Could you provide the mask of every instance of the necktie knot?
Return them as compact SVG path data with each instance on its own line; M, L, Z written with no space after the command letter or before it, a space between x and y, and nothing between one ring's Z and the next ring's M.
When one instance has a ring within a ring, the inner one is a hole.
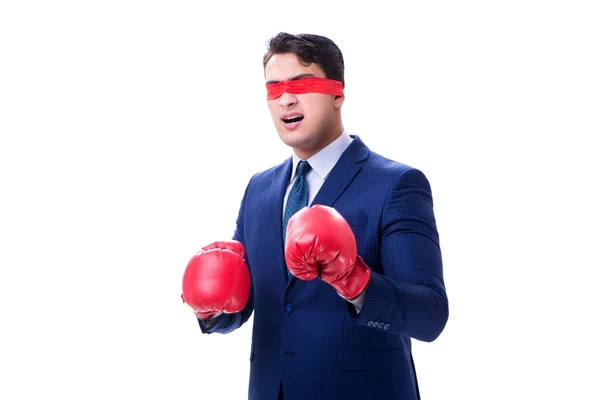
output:
M298 164L297 169L297 174L298 176L302 176L306 175L306 174L310 168L310 164L306 161L305 160L301 160Z

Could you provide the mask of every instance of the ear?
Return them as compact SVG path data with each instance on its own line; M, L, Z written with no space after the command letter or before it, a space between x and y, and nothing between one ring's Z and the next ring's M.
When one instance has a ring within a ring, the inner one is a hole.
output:
M345 96L335 96L334 99L334 108L340 108L342 105L345 99Z

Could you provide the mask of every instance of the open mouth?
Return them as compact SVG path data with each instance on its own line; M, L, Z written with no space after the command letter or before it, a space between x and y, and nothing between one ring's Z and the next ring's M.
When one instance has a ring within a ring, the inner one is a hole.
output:
M294 116L289 117L285 118L282 118L282 121L286 124L290 124L299 122L303 120L305 116L301 115L296 115Z

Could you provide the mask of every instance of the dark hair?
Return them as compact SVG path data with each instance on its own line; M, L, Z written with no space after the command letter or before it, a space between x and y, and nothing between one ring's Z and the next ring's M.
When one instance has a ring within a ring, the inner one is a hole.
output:
M326 37L313 34L303 34L293 35L282 31L270 39L267 43L267 51L264 55L263 60L263 69L274 54L294 53L303 63L309 64L314 63L320 66L323 70L327 78L340 81L345 85L344 76L344 62L342 53L338 46L330 39Z

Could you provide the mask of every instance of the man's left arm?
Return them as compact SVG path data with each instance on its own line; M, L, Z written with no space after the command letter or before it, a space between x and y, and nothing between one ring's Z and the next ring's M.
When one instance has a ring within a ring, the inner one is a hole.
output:
M372 271L368 285L359 302L360 312L355 314L355 323L395 334L406 335L421 341L430 342L436 339L444 329L448 318L448 302L443 277L442 259L433 207L433 202L429 182L423 173L416 169L409 169L402 174L386 200L382 221L381 257L384 273L380 274Z

